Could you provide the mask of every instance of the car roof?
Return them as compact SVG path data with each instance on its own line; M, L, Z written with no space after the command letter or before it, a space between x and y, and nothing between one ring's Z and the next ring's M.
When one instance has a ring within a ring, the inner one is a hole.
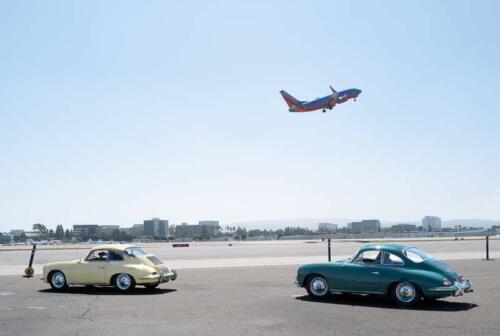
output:
M92 248L91 251L96 250L106 249L111 250L119 251L123 251L128 248L133 247L134 247L133 245L123 244L106 244L102 245L99 245Z
M369 244L366 244L361 246L359 250L361 251L370 250L383 250L383 251L400 253L405 249L406 249L412 246L403 244L391 243L373 243Z

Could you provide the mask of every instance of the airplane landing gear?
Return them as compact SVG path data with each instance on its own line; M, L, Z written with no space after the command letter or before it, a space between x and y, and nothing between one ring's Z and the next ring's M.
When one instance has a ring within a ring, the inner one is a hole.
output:
M352 99L355 101L356 101L356 98Z
M325 113L326 111L326 109L323 109L322 112Z

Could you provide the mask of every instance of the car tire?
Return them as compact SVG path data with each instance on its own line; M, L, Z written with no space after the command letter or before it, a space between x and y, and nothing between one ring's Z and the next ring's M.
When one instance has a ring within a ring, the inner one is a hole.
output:
M326 278L320 275L312 275L307 278L306 284L306 289L309 296L315 299L323 299L329 297L330 293L328 285Z
M130 275L125 273L121 273L121 274L116 275L114 279L114 284L115 288L121 292L129 292L133 289L135 288L135 282L134 278Z
M49 274L49 283L52 289L58 291L62 291L68 288L68 287L65 275L62 271L54 271Z
M420 300L421 296L420 291L418 287L412 283L407 281L403 281L395 284L392 288L392 295L397 304L401 306L412 306Z
M149 290L155 289L155 288L159 286L159 283L155 284L148 284L144 285L145 288Z

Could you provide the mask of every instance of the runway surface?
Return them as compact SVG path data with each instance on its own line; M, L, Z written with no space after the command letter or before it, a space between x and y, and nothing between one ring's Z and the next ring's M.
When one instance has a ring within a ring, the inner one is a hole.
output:
M294 265L327 260L327 242L319 240L287 240L289 241L225 242L212 242L190 243L190 247L174 248L171 243L161 243L143 244L145 248L176 269L269 266ZM469 240L447 241L433 240L435 241L426 241L408 242L407 244L420 247L429 253L445 260L470 259L478 259L485 258L485 242L481 240ZM91 246L86 245L83 249L53 250L40 250L36 252L34 263L35 272L39 274L42 270L42 266L45 262L72 260L86 257ZM6 251L0 249L0 275L15 275L22 274L29 260L30 251ZM344 259L350 257L363 244L359 242L333 241L332 242L332 260ZM490 240L490 257L495 258L500 258L500 240Z
M304 289L295 287L292 283L296 270L295 266L249 267L210 269L187 269L180 271L178 281L161 285L157 290L149 291L139 287L131 294L121 294L108 287L95 288L75 287L63 293L57 293L50 290L48 285L35 278L27 279L16 276L0 276L0 335L167 335L357 335L418 336L438 335L442 336L479 335L499 336L500 332L500 321L498 313L500 309L500 261L455 260L448 262L459 272L471 280L476 291L461 297L451 298L430 303L423 302L414 308L406 309L399 308L383 297L339 296L320 302L312 301L307 297Z

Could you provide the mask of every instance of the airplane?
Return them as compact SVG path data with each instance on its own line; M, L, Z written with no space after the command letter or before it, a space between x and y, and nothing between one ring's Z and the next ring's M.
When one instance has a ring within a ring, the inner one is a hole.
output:
M295 98L284 90L281 90L280 92L289 107L289 112L309 112L321 109L324 114L328 108L330 111L336 104L340 104L352 99L356 102L356 99L362 91L358 89L353 88L345 90L338 92L331 86L330 87L332 94L327 96L310 101L300 101Z

